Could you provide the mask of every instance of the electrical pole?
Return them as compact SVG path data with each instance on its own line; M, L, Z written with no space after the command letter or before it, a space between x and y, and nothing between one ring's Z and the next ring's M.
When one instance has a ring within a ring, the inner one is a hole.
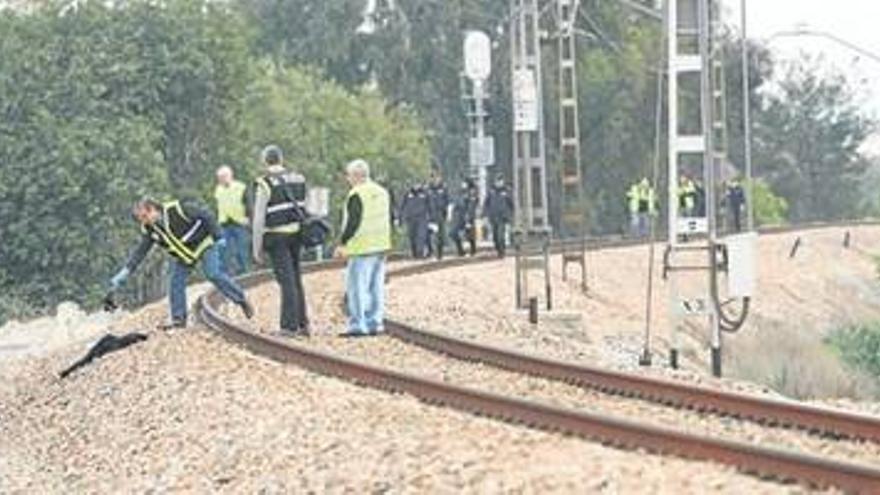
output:
M549 310L552 306L549 279L549 239L550 231L547 200L545 142L543 107L542 74L538 0L510 0L511 73L513 96L513 144L512 157L515 212L516 282L516 293L517 307L524 308L531 297L528 287L529 273L532 269L542 270L544 275L546 305Z
M562 264L563 280L567 277L568 264L580 265L582 291L587 292L586 239L586 208L582 176L577 73L577 47L575 35L575 26L580 0L556 0L558 22L559 92L559 122L561 189L561 209L560 236L565 240L578 240L577 244L563 243Z

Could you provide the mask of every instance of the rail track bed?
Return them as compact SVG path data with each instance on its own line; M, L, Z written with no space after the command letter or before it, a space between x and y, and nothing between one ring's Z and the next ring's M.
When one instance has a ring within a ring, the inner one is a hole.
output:
M398 323L389 323L388 332L395 337L350 341L318 336L307 342L278 340L225 319L208 298L201 307L205 320L230 338L263 355L380 389L411 394L425 401L543 429L573 434L615 445L733 465L747 472L866 493L880 490L880 472L874 464L879 459L877 419L796 406L792 403L759 400L760 404L731 394L715 394L712 398L692 387L569 367L561 363L523 356L430 334ZM455 262L445 265L409 265L392 276L402 277L461 263ZM337 310L338 292L319 296L319 309ZM769 427L776 423L804 429ZM403 340L427 347L422 349ZM257 276L251 283L265 280Z

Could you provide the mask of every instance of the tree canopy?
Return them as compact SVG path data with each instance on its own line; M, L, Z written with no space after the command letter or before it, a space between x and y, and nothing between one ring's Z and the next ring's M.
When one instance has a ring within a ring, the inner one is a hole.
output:
M259 150L268 143L280 144L293 165L303 170L310 182L344 191L339 172L352 157L366 157L392 189L439 166L451 181L466 175L468 126L461 102L462 43L466 29L489 32L494 46L489 130L496 140L497 171L510 174L511 108L507 2L396 0L397 9L377 11L372 34L362 31L364 0L239 0L225 3L206 0L144 0L65 2L49 0L27 12L0 10L0 236L4 243L0 253L0 321L33 308L41 310L67 298L94 305L135 235L127 206L140 195L210 197L215 167L229 163L245 178L259 173ZM756 204L764 221L775 222L842 218L876 212L880 205L873 188L865 185L876 177L876 165L861 149L876 126L858 105L858 96L840 76L830 75L814 61L802 61L785 70L761 44L753 43L751 94L755 125ZM629 184L649 174L653 160L657 104L657 68L663 54L659 25L613 2L583 0L577 42L583 175L593 233L617 232L625 223L625 192ZM731 164L742 169L742 101L738 43L729 32L724 46ZM550 28L543 41L549 187L558 187L557 48ZM159 263L142 276L147 298L162 287ZM665 169L665 150L660 150L661 169Z

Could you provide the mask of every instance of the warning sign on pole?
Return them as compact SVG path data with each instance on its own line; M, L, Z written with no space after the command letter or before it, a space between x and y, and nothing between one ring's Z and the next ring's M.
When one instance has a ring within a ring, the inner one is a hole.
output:
M513 81L514 130L521 132L533 132L538 130L538 102L537 85L535 79L534 72L529 69L520 69L515 71Z

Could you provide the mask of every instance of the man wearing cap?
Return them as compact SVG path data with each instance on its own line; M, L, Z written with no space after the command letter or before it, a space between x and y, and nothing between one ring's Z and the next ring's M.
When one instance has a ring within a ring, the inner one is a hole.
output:
M348 317L347 330L343 337L358 337L381 334L384 329L385 272L386 254L391 248L391 204L388 191L370 179L370 167L364 160L356 160L346 165L346 177L351 187L343 214L342 232L335 255L348 259L345 276Z
M247 187L243 182L235 180L233 170L228 166L222 166L216 171L217 184L214 195L217 208L217 217L226 245L222 257L228 268L227 271L232 274L241 274L248 271L249 259L247 236L248 213L247 208ZM236 266L232 267L233 259Z
M276 279L281 288L281 314L280 327L282 336L308 336L310 332L301 274L300 257L302 249L301 226L306 217L305 205L306 195L306 180L301 174L285 169L282 149L274 144L263 149L262 158L266 173L256 181L252 225L252 246L254 260L262 265L264 249L269 256Z

